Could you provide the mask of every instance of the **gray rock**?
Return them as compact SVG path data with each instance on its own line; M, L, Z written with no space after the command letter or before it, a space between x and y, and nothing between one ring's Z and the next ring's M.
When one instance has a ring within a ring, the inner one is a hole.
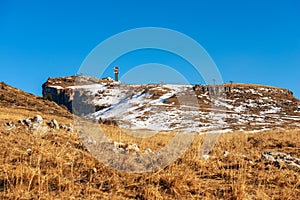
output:
M60 124L60 126L59 127L64 130L68 131L72 133L74 132L74 128L72 124L64 125L66 124Z
M30 119L28 118L27 118L23 120L24 124L28 126L29 128L32 124L32 123Z
M15 124L11 121L10 121L5 124L5 125L9 127L15 127Z
M20 120L19 118L18 123L18 124L23 125L25 125L24 120Z
M148 154L152 153L152 150L150 148L146 148L145 151L145 153L149 153Z
M60 127L58 123L55 119L53 119L49 122L51 123L48 123L49 127L53 129L57 129L57 131Z
M10 130L16 128L16 124L15 126L14 122L10 121L4 124L7 126L7 130Z
M28 127L33 130L38 130L41 126L41 124L37 123L33 123Z
M136 153L140 151L140 150L137 144L125 144L121 142L113 142L114 148L113 146L113 151L116 153L121 153L123 154L129 152Z
M275 165L273 166L279 167L283 164L284 164L289 168L296 171L300 171L300 159L298 158L292 157L291 155L279 152L264 152L262 155L262 157L263 159L268 161L269 163Z
M126 153L126 149L127 145L121 142L113 142L114 148L113 146L113 150L116 154L117 153L125 154Z
M140 150L138 146L139 145L132 143L134 144L129 144L126 149L126 151L133 152L139 152Z
M43 122L43 118L39 115L35 115L32 120L32 122L40 124L44 123Z
M68 131L72 133L74 132L74 128L72 124L69 124L67 130Z

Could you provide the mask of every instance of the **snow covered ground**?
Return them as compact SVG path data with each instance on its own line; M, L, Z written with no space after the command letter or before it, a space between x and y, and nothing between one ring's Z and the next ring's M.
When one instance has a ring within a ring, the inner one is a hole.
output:
M95 112L85 115L86 118L101 120L114 120L120 127L128 129L145 129L159 131L177 131L206 133L219 133L235 131L237 130L255 132L280 127L300 127L300 107L299 102L289 95L279 89L265 88L260 88L236 87L229 93L225 92L220 95L210 95L209 91L198 92L192 85L170 85L166 84L148 85L129 85L117 83L96 83L98 84L71 86L66 87L69 89L83 91L89 98L90 103L99 109ZM58 85L51 86L61 89L62 87Z

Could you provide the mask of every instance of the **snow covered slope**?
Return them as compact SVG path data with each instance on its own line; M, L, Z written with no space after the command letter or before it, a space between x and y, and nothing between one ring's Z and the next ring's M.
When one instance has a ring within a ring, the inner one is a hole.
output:
M49 79L45 84L44 95L48 95L47 91L51 91L55 90L57 94L69 95L67 97L53 98L58 99L64 98L73 103L72 109L87 118L92 119L96 119L103 123L114 121L115 124L127 129L145 129L163 131L175 130L189 132L207 132L211 133L222 132L229 132L234 130L249 131L258 131L276 128L287 128L300 127L300 101L293 97L292 92L288 90L266 86L239 84L228 84L212 86L190 85L170 85L166 84L148 85L129 85L111 81L96 81L89 82L87 77L81 77L86 81L82 82L73 82L73 84L64 84L64 78L56 79Z

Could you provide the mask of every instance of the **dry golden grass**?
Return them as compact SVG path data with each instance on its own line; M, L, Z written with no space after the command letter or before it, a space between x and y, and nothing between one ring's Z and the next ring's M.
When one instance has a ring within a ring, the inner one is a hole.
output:
M52 119L56 119L56 120L66 124L73 123L72 115L70 114L66 115L68 116L64 116L54 115L49 113L45 113L41 111L37 111L33 112L34 111L29 110L25 107L11 108L6 108L0 107L0 121L5 122L12 121L17 122L18 120L22 120L24 119L33 117L35 115L39 115L43 116L44 120L49 121Z
M269 86L260 84L255 84L239 83L225 83L222 85L226 86L241 87L257 88L275 89L281 89L286 90L285 88L281 88L273 86Z
M300 159L300 130L276 130L252 134L239 132L221 135L211 153L211 159L205 160L198 157L204 135L197 135L192 145L185 153L172 164L156 172L139 174L121 172L110 168L98 161L86 150L76 133L72 133L61 130L54 130L41 134L37 134L28 130L23 126L8 130L4 123L10 121L15 123L19 120L39 114L47 121L55 119L60 123L72 123L72 115L65 110L53 103L21 91L1 83L0 88L0 164L0 199L116 199L297 199L300 195L300 172L283 165L279 168L267 163L261 159L261 154L266 151L277 151L289 154ZM138 144L142 152L147 148L154 150L162 148L172 139L174 133L160 133L147 139L137 139L125 133L130 133L113 126L107 126L101 125L105 135L115 141ZM224 157L224 151L229 151L229 155Z
M34 135L29 131L21 128L8 131L4 126L0 126L1 151L0 156L0 198L5 199L297 199L300 195L300 173L283 166L279 168L272 165L266 165L265 161L261 159L261 153L268 151L277 151L292 154L290 155L300 158L299 143L300 130L276 130L253 134L238 133L222 134L211 153L211 158L207 160L200 159L198 156L204 136L197 135L192 145L186 153L169 166L154 173L134 174L113 170L99 162L84 148L77 135L62 131L50 131L43 135ZM173 134L161 133L142 141L127 135L122 130L112 126L101 126L106 134L116 140L128 143L138 143L141 149L147 148L156 149L167 144ZM224 151L231 152L228 156L224 157Z
M10 86L0 81L0 120L5 122L9 121L13 121L26 118L31 117L38 114L43 116L47 120L55 118L65 123L69 123L73 121L72 114L65 109L59 106L53 102L49 101L37 96L27 93L16 88Z

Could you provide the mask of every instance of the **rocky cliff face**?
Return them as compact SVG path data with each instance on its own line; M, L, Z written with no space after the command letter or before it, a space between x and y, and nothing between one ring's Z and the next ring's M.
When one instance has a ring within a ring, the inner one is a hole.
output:
M92 77L76 76L70 76L68 77L52 78L48 78L48 79L42 86L42 93L43 97L53 101L60 105L66 106L69 111L73 112L72 105L74 97L74 96L78 97L82 97L85 95L80 90L76 90L75 86L82 85L88 85L100 83L111 82L113 81L109 79L100 80Z
M72 107L73 93L72 89L69 89L65 87L60 86L59 84L63 84L65 85L67 83L73 84L74 79L71 77L67 77L64 79L57 79L49 78L42 86L42 91L43 97L47 98L50 100L52 100L57 103L57 104L66 106L68 109L68 110L72 111Z
M229 132L234 130L249 131L256 131L275 128L300 127L300 105L299 100L295 98L290 90L266 86L245 84L227 84L211 86L196 85L192 86L188 85L164 85L160 84L154 85L128 85L113 81L109 79L101 80L89 77L65 77L63 78L49 78L43 86L43 95L52 99L57 103L64 105L71 111L78 115L83 115L87 118L93 118L102 121L112 120L122 127L133 129L170 130L175 130L203 132Z

